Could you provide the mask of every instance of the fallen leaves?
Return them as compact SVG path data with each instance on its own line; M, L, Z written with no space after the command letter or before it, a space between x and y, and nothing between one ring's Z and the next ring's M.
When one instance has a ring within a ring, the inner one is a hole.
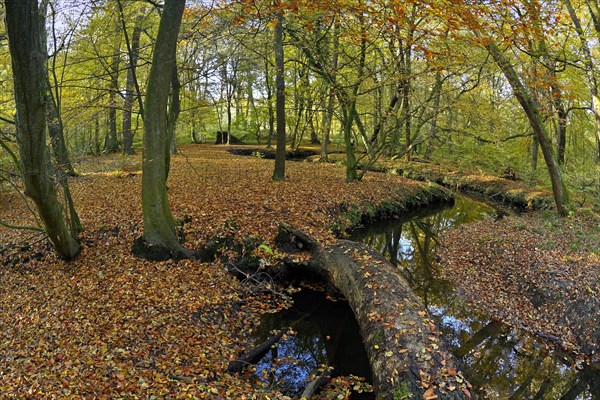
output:
M232 398L249 399L281 396L243 377L223 373L231 354L237 354L248 342L249 332L256 326L258 313L270 311L278 307L267 298L246 296L240 283L227 273L220 262L205 264L190 260L153 262L137 259L130 254L133 239L142 234L140 192L139 158L123 159L119 155L87 159L78 166L80 176L69 180L76 206L86 230L82 235L83 250L79 259L67 264L58 259L44 241L25 232L0 229L0 247L27 242L25 247L11 247L0 255L3 265L0 275L0 395L8 393L18 398L36 397L139 398ZM174 216L187 220L183 228L187 248L196 249L231 226L238 238L257 235L263 242L259 250L266 257L271 253L279 221L286 221L324 242L332 238L331 227L347 227L352 222L341 219L341 212L350 206L365 207L410 196L421 190L421 184L390 176L369 174L362 183L345 184L343 168L326 164L287 163L288 179L284 182L271 182L272 162L251 157L236 157L215 146L186 146L173 160L169 181L169 196ZM0 220L33 224L16 195L2 192Z
M598 360L600 347L600 329L596 321L600 318L600 302L595 294L600 292L600 229L600 218L592 213L581 212L575 216L560 220L542 213L534 213L506 218L498 222L488 220L462 226L445 235L440 255L447 275L461 290L471 303L483 309L488 315L518 327L523 327L552 344L558 345L571 352L582 353Z

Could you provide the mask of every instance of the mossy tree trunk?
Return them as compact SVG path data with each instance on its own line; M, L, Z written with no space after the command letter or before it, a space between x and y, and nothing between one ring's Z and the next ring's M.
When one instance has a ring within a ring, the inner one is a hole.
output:
M7 30L12 63L16 109L16 121L17 139L23 174L26 195L32 199L36 206L44 225L45 230L54 247L63 259L72 259L80 253L80 246L76 239L77 229L70 231L64 217L63 208L58 201L54 185L49 173L50 163L49 154L46 144L46 133L48 96L47 53L45 45L45 20L43 12L38 8L37 0L7 0L5 4Z
M175 223L169 205L166 184L168 173L170 139L167 126L167 112L169 93L172 82L175 64L177 40L186 0L167 0L164 5L157 35L147 87L144 117L144 140L142 168L143 172L142 183L142 204L144 219L144 239L147 245L165 249L169 251L173 257L177 258L190 255L180 244L177 237Z

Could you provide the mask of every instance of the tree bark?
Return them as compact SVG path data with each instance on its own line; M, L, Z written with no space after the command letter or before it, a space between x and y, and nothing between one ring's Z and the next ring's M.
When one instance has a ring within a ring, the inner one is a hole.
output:
M63 208L58 201L54 185L49 174L50 161L46 143L46 126L48 95L45 38L45 18L38 8L37 0L5 0L6 22L12 64L16 110L16 120L17 140L21 161L26 195L30 197L35 203L50 241L63 259L72 259L80 253L80 247L74 232L70 232L64 220Z
M124 34L128 43L129 62L129 66L127 74L124 104L122 128L123 142L123 153L129 155L134 154L133 143L132 120L132 116L133 106L136 94L134 91L138 87L136 74L137 62L139 54L139 47L141 32L141 15L136 17L135 24L130 44L124 27Z
M531 126L536 136L545 161L552 185L553 193L557 211L562 216L568 215L568 193L563 181L559 166L553 153L548 133L539 113L539 107L534 99L527 91L510 62L500 51L495 43L491 42L485 46L502 71L509 83L516 97L527 116Z
M167 0L164 6L154 49L152 63L148 80L144 119L144 143L142 168L143 172L142 181L142 206L144 218L144 239L147 245L168 250L174 258L186 257L190 255L179 243L175 229L175 223L169 206L166 183L168 174L169 152L169 136L167 130L167 105L175 61L178 34L185 5L185 0Z
M411 394L417 398L436 395L438 399L464 399L471 398L461 389L466 387L466 383L459 384L456 379L463 380L456 371L458 364L447 350L433 321L427 315L426 309L409 287L408 283L393 265L361 244L345 240L337 240L326 247L321 246L309 236L286 225L281 225L278 240L301 243L303 249L308 249L313 254L308 268L321 275L344 295L353 311L358 323L372 369L377 399L389 399L408 398ZM443 381L443 387L455 386L456 390L450 391L439 388Z
M592 99L592 108L595 118L597 153L596 163L600 163L600 96L599 83L590 48L579 19L573 6L570 0L564 0L567 9L580 41L583 54L586 75L588 79L589 87ZM600 39L600 8L596 0L587 0L588 7L593 18L595 28L598 39Z
M106 144L106 151L109 153L113 153L118 151L119 143L118 145L117 126L117 97L119 89L119 82L118 82L120 63L120 44L117 38L115 47L115 51L112 57L110 71L109 105L109 132ZM120 23L117 23L115 30L115 36L120 37L121 28Z
M64 134L64 128L60 110L60 95L59 80L56 71L56 60L57 56L56 53L51 56L51 66L48 71L48 77L47 86L48 90L47 103L47 121L51 147L58 169L62 172L74 177L75 172L69 157ZM41 2L40 13L47 14L48 1ZM53 35L55 48L57 46L54 25L55 20L53 20ZM54 91L50 81L51 76L54 83ZM47 42L44 37L44 46L47 47Z
M425 155L425 160L430 160L431 156L433 152L438 132L437 133L437 128L440 105L442 86L442 78L441 71L437 71L435 81L434 91L433 96L434 100L432 121L427 140L427 145Z
M285 104L284 60L283 39L283 26L284 20L282 10L277 13L277 24L275 28L275 35L274 39L275 45L276 75L276 133L277 139L275 164L272 179L277 181L281 181L285 180L286 137Z
M339 59L339 24L334 24L332 47L331 70L331 82L326 79L326 82L328 86L327 105L323 113L322 126L321 161L328 161L328 148L330 140L330 135L332 123L335 104L335 90L334 83L336 79Z

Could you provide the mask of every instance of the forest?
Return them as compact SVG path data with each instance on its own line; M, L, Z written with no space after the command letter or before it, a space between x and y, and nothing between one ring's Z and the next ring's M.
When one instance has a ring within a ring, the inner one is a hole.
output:
M596 0L406 0L2 0L0 15L0 398L432 399L600 399L600 3Z

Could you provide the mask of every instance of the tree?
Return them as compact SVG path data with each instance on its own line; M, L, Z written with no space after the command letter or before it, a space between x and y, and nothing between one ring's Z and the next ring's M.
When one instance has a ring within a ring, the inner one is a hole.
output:
M47 53L45 46L45 18L38 6L37 0L5 0L6 24L12 63L16 111L16 123L17 139L23 174L26 195L32 199L38 210L48 236L54 247L63 259L72 259L80 253L80 246L77 240L77 228L71 223L65 220L65 214L61 205L58 201L54 185L49 173L50 163L48 150L46 144L46 126L48 86L48 78L46 61Z
M136 71L139 54L140 38L142 30L143 8L139 10L136 16L132 36L130 42L125 21L125 16L123 12L123 8L120 0L116 4L118 4L123 33L126 43L129 61L129 66L127 74L126 85L123 108L122 134L123 136L123 153L131 155L134 154L133 145L132 118L132 113L134 101L134 96L138 98L140 109L139 111L143 119L143 106Z
M142 206L144 218L144 241L147 246L166 251L171 257L178 258L187 257L191 254L179 244L176 232L176 225L169 206L166 186L168 174L170 155L170 143L167 125L167 111L169 94L175 68L177 41L183 13L185 6L185 0L167 0L164 5L155 44L146 93L144 120L144 139L142 169Z
M272 178L274 180L281 181L285 180L286 135L285 116L285 92L284 69L283 29L284 18L281 10L277 10L277 15L274 38L276 73L276 154L274 170Z
M543 154L551 181L556 206L559 214L565 217L568 213L568 193L561 176L561 172L552 148L548 133L541 116L540 108L535 99L526 88L508 59L500 50L495 42L491 41L487 43L486 47L502 71L510 85L514 94L527 116L532 129L534 132Z

